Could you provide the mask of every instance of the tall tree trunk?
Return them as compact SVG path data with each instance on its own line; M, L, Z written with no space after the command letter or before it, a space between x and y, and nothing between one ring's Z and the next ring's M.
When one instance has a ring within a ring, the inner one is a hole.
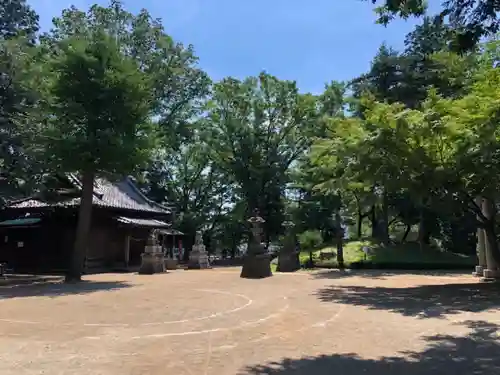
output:
M386 190L384 189L382 200L381 218L380 223L380 233L382 242L387 245L389 244L389 230L388 226L389 222L388 216L388 198Z
M478 225L477 228L477 249L478 265L483 270L487 268L486 259L486 235L484 230L485 229ZM483 198L479 195L475 200L477 207L482 208L483 204ZM476 219L479 223L481 220L480 215L476 215Z
M376 207L374 204L371 209L370 215L371 229L371 237L374 238L374 239L378 237L378 225L376 211Z
M362 235L362 225L364 217L364 216L362 213L361 209L358 209L357 216L357 238L360 239L361 239Z
M69 282L80 281L83 270L87 247L87 240L91 222L93 200L94 186L94 171L84 171L82 179L82 190L75 241L70 263L66 277L66 281Z
M495 218L496 214L496 210L494 201L490 199L485 197L483 201L483 214L487 220L485 224L486 253L488 269L496 270L500 265L500 253L497 241L495 228L496 226Z
M336 229L337 254L337 260L339 269L344 269L343 243L343 231L340 213L338 210L335 215Z
M425 246L426 229L425 216L424 208L421 206L419 210L419 221L418 238L419 246L421 251L423 251Z
M411 229L411 225L406 224L406 228L404 233L404 237L403 235L401 242L405 242L409 234Z

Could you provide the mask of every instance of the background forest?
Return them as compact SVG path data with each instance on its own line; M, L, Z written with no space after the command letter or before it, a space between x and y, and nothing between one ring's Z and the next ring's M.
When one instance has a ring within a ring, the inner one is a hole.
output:
M82 242L90 220L92 185L97 176L133 175L150 199L172 206L176 213L176 229L188 234L188 249L196 231L202 229L208 250L223 249L234 256L248 235L247 219L256 207L266 221L264 231L267 244L279 243L284 231L283 220L292 220L303 248L310 251L334 243L339 226L356 246L397 247L398 251L443 252L475 255L477 227L485 228L487 241L499 262L496 211L500 180L500 82L497 2L447 1L442 15L424 15L421 2L388 2L378 7L382 24L396 16L422 15L422 23L406 36L404 50L399 51L382 44L368 72L348 82L328 82L320 95L299 92L295 82L282 80L266 72L241 80L229 77L215 83L198 66L194 47L178 44L146 10L131 15L120 1L111 1L108 7L94 6L88 9L68 8L56 19L50 32L39 32L38 17L23 0L0 1L0 142L1 194L3 202L46 191L50 173L80 171L84 184L80 226Z

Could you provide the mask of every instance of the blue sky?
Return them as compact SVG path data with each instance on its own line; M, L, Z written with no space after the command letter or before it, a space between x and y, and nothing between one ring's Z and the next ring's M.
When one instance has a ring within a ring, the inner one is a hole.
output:
M366 71L378 48L384 41L395 48L402 48L405 34L410 31L418 21L412 20L406 21L398 20L385 27L375 24L375 16L371 3L357 0L146 0L125 0L126 7L133 12L145 7L156 17L162 18L167 32L176 40L188 44L193 44L200 59L200 65L215 81L229 75L240 78L255 75L264 70L281 78L296 80L301 91L320 93L326 82L333 80L348 80ZM81 9L87 9L93 3L107 4L108 0L27 0L40 15L43 30L50 28L52 18L60 14L61 10L73 4ZM439 0L430 0L430 9L435 12L439 9Z

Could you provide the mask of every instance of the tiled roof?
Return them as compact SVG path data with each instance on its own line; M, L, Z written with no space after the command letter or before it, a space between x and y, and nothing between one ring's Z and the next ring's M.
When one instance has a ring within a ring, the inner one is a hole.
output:
M169 208L152 201L145 197L135 185L130 178L125 178L118 182L111 182L103 178L98 178L95 182L93 204L97 206L104 207L124 209L157 213L172 213ZM80 205L80 197L72 198L54 203L44 201L38 198L31 198L11 203L8 208L28 208L51 207L72 207ZM78 185L78 181L74 175L71 175L67 178L76 185Z
M168 228L171 224L158 220L150 219L141 219L135 218L121 217L117 217L116 220L122 223L141 227L163 228Z

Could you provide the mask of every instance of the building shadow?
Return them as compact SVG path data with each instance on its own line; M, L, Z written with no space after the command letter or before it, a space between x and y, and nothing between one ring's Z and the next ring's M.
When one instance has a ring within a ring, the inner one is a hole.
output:
M65 283L58 281L57 282L31 283L27 283L0 287L0 300L7 299L29 297L57 297L69 295L87 294L100 291L110 291L132 287L128 283L116 281L82 281L78 283Z
M493 375L500 374L500 342L498 338L499 327L494 324L482 321L460 323L466 325L473 330L468 336L458 336L438 335L424 338L429 344L423 352L406 352L394 357L385 357L378 359L366 359L354 354L339 354L300 358L286 358L280 361L245 368L238 374L243 375L358 375L362 374L379 375Z
M315 294L322 301L368 307L374 310L384 310L399 313L405 316L415 316L421 318L443 318L448 315L464 312L479 312L487 310L500 308L500 283L463 283L458 284L421 285L421 286L399 288L354 286L333 286L318 290Z

